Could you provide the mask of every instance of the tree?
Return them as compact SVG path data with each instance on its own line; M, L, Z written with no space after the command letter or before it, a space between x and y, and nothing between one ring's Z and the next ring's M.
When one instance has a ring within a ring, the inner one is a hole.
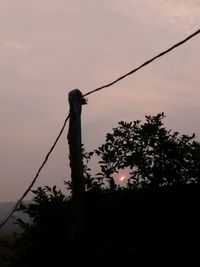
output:
M112 184L113 182L113 174L119 171L119 169L130 168L130 176L128 182L128 187L137 186L157 186L187 183L198 183L200 175L200 143L194 140L195 134L191 136L186 135L182 135L177 132L172 132L171 130L167 130L163 125L164 113L160 113L155 116L145 116L146 120L143 124L140 120L129 122L120 121L118 127L113 129L113 132L106 135L106 142L94 152L102 159L99 162L101 169L101 174L102 179L107 180Z

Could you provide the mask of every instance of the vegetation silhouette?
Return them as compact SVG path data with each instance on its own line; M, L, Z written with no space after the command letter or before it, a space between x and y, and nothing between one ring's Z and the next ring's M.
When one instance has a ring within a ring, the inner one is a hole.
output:
M84 238L77 246L73 246L70 239L70 232L72 221L72 215L71 196L68 197L54 186L51 188L47 186L33 191L34 195L32 203L22 204L19 209L30 216L32 223L28 224L19 219L17 221L24 230L23 234L13 245L16 254L9 258L10 266L76 266L81 263L87 266L109 266L122 264L122 266L180 266L185 263L192 267L199 263L200 219L199 209L200 197L200 185L199 181L200 163L200 143L195 140L195 136L182 135L165 128L163 123L164 113L160 113L155 116L147 116L144 123L138 120L133 122L120 122L113 132L107 134L105 143L97 149L86 153L83 148L85 185L86 189L84 208ZM122 187L115 182L114 175L120 170L128 167L129 175L126 187ZM100 157L99 164L101 171L93 177L87 165L94 154ZM69 182L64 182L69 190L71 186Z

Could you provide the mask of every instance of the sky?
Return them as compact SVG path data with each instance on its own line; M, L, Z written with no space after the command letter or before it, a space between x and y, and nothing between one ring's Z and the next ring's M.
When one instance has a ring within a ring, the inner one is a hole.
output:
M124 74L173 44L183 39L188 35L200 28L200 0L194 0L53 0L0 0L0 121L1 125L0 136L0 201L16 201L30 184L54 140L58 134L69 111L68 98L69 91L75 88L80 89L83 94L109 82ZM170 129L187 134L195 133L200 141L200 77L199 73L200 65L199 55L200 41L200 36L197 36L187 43L131 76L108 88L89 96L87 105L82 108L82 137L86 150L90 151L98 147L104 142L106 133L112 131L119 121L143 120L145 115L155 115L160 112L166 112L165 125ZM34 187L56 184L59 188L63 188L63 180L69 180L70 174L68 156L67 127L59 142ZM91 168L97 169L94 161Z

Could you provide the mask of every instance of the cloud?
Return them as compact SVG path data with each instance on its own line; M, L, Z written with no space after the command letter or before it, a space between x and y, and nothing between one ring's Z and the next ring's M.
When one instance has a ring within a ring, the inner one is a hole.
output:
M25 44L14 42L10 42L8 41L6 42L1 46L9 49L14 49L21 50L26 49L27 46Z
M163 28L167 24L168 27L172 26L172 30L176 30L183 31L187 33L191 31L200 25L200 20L199 15L200 9L200 5L199 1L195 0L188 1L178 0L153 0L155 1L149 0L135 1L129 0L116 0L118 1L113 0L113 4L118 11L126 15L133 16L137 20L141 22L144 20L148 25L148 20L151 24L154 21L159 22L158 26ZM173 27L175 25L175 28Z

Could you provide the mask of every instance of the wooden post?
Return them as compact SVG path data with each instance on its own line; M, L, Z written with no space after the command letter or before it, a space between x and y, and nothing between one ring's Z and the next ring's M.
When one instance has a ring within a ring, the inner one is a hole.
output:
M81 132L81 115L82 105L85 104L85 100L83 99L81 91L77 89L73 89L75 90L70 91L68 97L70 107L69 126L68 136L69 150L70 165L71 169L72 193L72 224L71 235L72 241L75 245L76 241L78 244L82 235L83 225L83 221L84 195L85 189L83 173L82 145Z

